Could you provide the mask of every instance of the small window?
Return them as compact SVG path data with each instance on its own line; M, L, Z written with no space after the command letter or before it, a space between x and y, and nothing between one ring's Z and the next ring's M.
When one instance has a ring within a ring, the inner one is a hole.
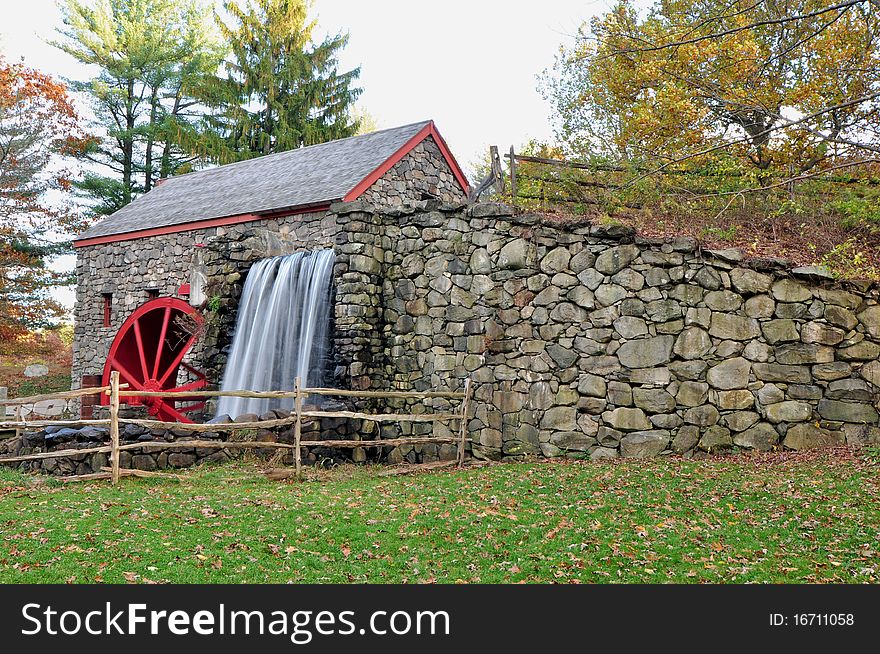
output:
M112 294L111 293L103 293L103 327L111 327Z
M157 289L148 289L147 292L147 299L150 300L157 299L159 296L159 290Z

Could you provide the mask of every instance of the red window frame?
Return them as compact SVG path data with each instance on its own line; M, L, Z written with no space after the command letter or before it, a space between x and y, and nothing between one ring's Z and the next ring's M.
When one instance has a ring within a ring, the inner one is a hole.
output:
M112 293L103 293L103 327L111 327L112 307Z

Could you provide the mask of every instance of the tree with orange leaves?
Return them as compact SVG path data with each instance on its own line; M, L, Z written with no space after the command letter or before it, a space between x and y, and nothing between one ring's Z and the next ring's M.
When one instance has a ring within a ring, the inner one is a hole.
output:
M53 257L64 252L69 246L63 238L81 227L77 213L64 203L64 195L70 187L72 174L64 165L64 159L81 151L88 141L80 129L78 117L65 85L21 63L8 63L0 57L0 341L13 338L30 329L49 325L63 315L63 309L49 296L51 287L70 282L69 275L52 272L48 265Z

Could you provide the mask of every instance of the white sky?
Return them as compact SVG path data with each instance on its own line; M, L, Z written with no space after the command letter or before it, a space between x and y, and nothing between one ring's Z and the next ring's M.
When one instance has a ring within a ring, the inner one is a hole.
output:
M513 0L316 0L314 9L321 29L331 33L349 31L351 41L340 57L343 69L361 65L360 86L364 89L359 104L376 118L380 129L433 118L458 160L467 169L492 143L505 150L531 138L552 139L550 108L537 90L537 75L551 65L561 43L570 43L581 22L610 8L611 0L544 0L538 3ZM89 70L45 42L55 37L55 28L60 25L60 13L54 0L0 0L0 49L10 61L23 57L27 65L57 76L79 79L89 78ZM70 306L72 293L64 292L58 297ZM70 256L61 265L72 266Z

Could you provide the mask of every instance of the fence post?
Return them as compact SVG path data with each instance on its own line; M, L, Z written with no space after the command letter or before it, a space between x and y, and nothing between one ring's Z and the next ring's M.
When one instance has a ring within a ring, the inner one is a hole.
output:
M17 404L15 414L15 419L16 423L20 423L22 420L22 406ZM17 439L21 438L23 430L18 426L16 426L15 433ZM5 418L5 414L6 406L2 407L4 414L4 420Z
M510 158L509 167L511 190L511 202L512 206L516 206L517 191L516 168L516 158L514 147L511 145L510 152Z
M120 470L119 429L119 424L118 417L120 400L119 397L119 371L111 371L110 380L110 425L111 447L111 481L114 486L118 483L120 475Z
M460 432L458 458L458 468L463 467L465 455L465 449L467 434L467 426L470 401L471 387L471 378L466 378L464 388L464 396L461 407Z
M300 384L300 377L295 377L295 414L296 418L294 430L295 444L295 471L297 480L301 479L301 466L302 462L301 447L302 407L302 400Z

